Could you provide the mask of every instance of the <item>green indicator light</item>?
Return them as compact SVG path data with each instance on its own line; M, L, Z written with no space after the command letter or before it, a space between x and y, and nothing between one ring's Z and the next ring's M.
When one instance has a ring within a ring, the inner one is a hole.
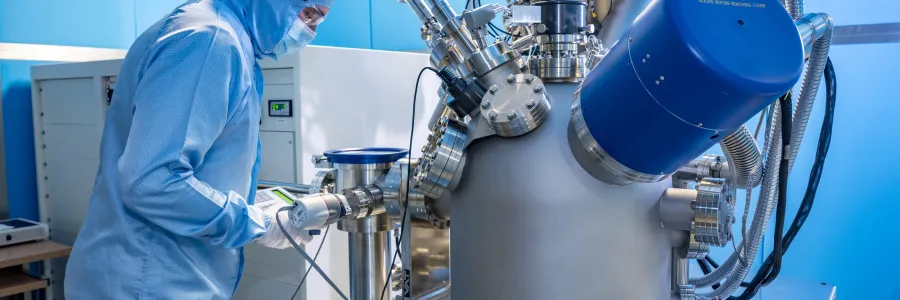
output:
M275 103L271 104L271 110L276 111L280 110L285 109L286 105L282 103Z

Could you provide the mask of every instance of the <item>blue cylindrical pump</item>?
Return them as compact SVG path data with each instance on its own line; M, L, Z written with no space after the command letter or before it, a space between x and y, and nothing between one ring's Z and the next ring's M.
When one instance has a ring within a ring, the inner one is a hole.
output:
M790 89L800 79L804 58L803 46L798 32L790 16L776 0L729 1L707 0L656 0L634 21L627 35L611 48L607 55L584 80L576 100L573 121L574 128L582 128L581 142L606 169L627 180L617 183L657 181L674 172L712 146Z

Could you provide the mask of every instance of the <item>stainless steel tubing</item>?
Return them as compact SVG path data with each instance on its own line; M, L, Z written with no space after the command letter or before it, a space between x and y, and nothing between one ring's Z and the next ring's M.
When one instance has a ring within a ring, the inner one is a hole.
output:
M698 287L710 286L724 279L723 285L714 291L697 295L697 299L719 299L732 294L738 287L748 272L759 249L772 213L774 211L778 180L778 171L782 154L780 128L783 121L780 117L780 107L776 105L773 112L769 135L771 139L768 145L763 181L753 220L747 234L738 247L721 266L711 273L699 278L689 280L690 283Z
M531 34L519 38L512 42L511 47L513 50L520 51L524 51L530 48L534 45L535 45L535 36Z
M381 294L381 290L388 277L390 254L389 239L390 221L387 215L382 213L362 219L342 220L338 222L338 229L348 232L348 238L350 265L350 299L355 300L365 300L378 299ZM336 163L332 165L336 169L335 188L338 190L374 184L380 175L390 169L391 164L340 164Z
M388 265L390 261L390 253L381 249L388 249L389 239L387 232L371 233L362 233L348 232L349 239L350 259L350 291L351 299L356 300L366 300L379 299L383 287L388 278ZM360 249L360 251L355 251L352 249ZM391 298L388 295L385 299ZM389 290L384 293L389 293Z
M481 49L476 46L476 43L470 34L469 29L463 28L461 23L457 18L457 14L450 4L445 0L428 0L433 3L433 5L431 10L436 18L437 22L441 24L443 27L444 32L451 36L456 43L463 55L463 56L467 57Z
M428 25L435 17L434 13L429 9L429 7L424 0L404 0L410 7L423 23L423 24Z
M275 187L282 187L287 191L291 193L298 194L308 194L311 187L310 185L291 183L284 182L264 181L260 180L257 184L257 189L265 189Z
M750 131L745 125L738 129L727 136L719 143L728 162L730 172L736 188L752 188L758 186L761 180L763 168L760 151Z
M805 27L807 32L815 32L812 34L806 34L806 36L815 36L805 75L798 98L793 118L791 137L790 143L791 147L789 155L789 165L792 169L797 154L802 141L813 106L819 88L830 49L834 25L833 20L828 14L809 14L797 21L798 26L802 31Z

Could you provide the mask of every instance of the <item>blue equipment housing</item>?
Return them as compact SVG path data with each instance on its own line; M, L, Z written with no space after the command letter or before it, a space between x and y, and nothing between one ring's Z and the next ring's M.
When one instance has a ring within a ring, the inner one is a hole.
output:
M580 136L582 144L594 142L594 157L615 171L613 175L631 174L626 181L610 183L651 182L661 180L701 154L793 87L801 76L804 60L803 44L794 22L777 0L734 1L694 0L658 0L651 3L633 23L627 36L618 42L584 80L576 99L574 112L573 123L582 122L588 133Z

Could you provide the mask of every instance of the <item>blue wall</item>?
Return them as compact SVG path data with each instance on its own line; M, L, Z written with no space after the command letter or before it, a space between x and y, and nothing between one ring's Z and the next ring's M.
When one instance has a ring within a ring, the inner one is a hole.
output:
M894 259L894 237L900 230L900 223L892 217L900 208L900 194L891 176L900 168L900 133L896 115L900 110L900 85L894 84L893 75L900 66L900 44L835 46L832 55L838 76L839 94L833 141L812 215L787 254L782 277L795 282L828 282L837 285L842 299L900 299L900 290L894 270L900 269L900 261ZM46 44L126 49L138 34L183 0L0 0L0 42ZM425 48L418 31L420 23L406 5L394 0L337 0L327 22L321 26L314 44L320 45L388 50L419 50ZM36 216L36 195L29 81L29 67L42 62L0 61L10 205L11 212L19 216ZM900 22L900 0L841 1L837 0L806 0L806 12L829 12L839 25ZM822 117L824 101L820 96L792 175L789 190L788 219L792 218L804 192ZM714 252L720 258L731 250L729 246ZM454 6L460 11L465 1L453 0ZM772 249L770 239L764 249Z

